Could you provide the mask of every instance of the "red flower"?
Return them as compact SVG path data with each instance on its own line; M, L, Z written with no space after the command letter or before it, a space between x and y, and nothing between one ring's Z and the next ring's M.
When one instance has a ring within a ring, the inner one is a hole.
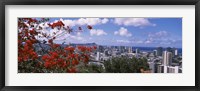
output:
M69 62L68 60L66 65L70 65L70 60Z
M31 22L35 23L38 21L35 19L29 18L28 24L33 23Z
M76 60L72 60L72 65L78 65L80 63Z
M71 68L66 71L69 73L76 73L76 69L75 68Z
M54 43L53 48L57 48L60 47L60 44L55 44Z
M63 62L62 68L63 67L64 69L67 65L66 62Z
M53 66L57 64L57 62L52 62L52 64Z
M91 46L90 48L89 46L87 49L88 52L91 52L92 50Z
M44 63L45 68L50 68L51 67L51 63L47 61Z
M37 53L33 51L33 52L30 53L32 57L33 60L37 59L38 57Z
M57 61L58 64L61 64L65 61L63 59L59 58Z
M89 56L85 54L82 56L84 56L83 60L86 64L89 60Z
M49 43L52 44L53 44L53 39L48 40Z
M86 50L86 47L82 46L78 46L78 49L83 52L87 51Z
M52 58L54 58L54 59L59 57L59 55L55 52L50 52Z
M71 47L67 47L64 49L70 52L70 53L74 52L75 48Z
M42 58L42 60L46 61L47 60L49 56L47 55L43 55Z
M96 50L98 48L95 46L92 47Z
M52 24L48 24L52 29L58 26L59 27L64 26L64 23L62 21L58 21L58 22Z
M92 28L92 26L88 25L87 28L91 30Z
M18 62L22 62L24 60L22 58L18 56Z
M28 56L24 55L23 57L24 61L27 61L28 60Z
M30 47L32 44L33 43L29 40L26 40L26 42Z

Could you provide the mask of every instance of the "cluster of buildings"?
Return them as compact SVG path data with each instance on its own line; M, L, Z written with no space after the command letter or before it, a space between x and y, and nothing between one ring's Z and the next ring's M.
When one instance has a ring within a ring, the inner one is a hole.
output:
M152 69L155 69L151 71L153 72L160 73L182 73L182 57L183 56L179 55L178 50L174 48L175 49L169 48L167 48L167 49L163 51L161 49L163 48L159 47L157 51L156 49L155 52L161 51L159 52L163 54L159 54L160 58L161 57L163 58L159 61L161 62L155 62L151 61L154 62L150 64L154 65L152 67Z
M125 56L130 58L134 57L139 58L145 58L148 60L149 68L151 73L182 73L182 52L177 49L178 48L174 48L166 47L168 48L158 47L157 48L141 47L140 48L129 46L108 46L98 45L94 43L89 43L87 44L70 44L70 45L75 47L79 45L86 46L97 46L97 50L96 50L90 54L91 58L89 63L91 64L95 64L102 65L104 68L103 62L114 57L118 57ZM48 50L49 49L48 46L43 44L44 45L39 45L42 46ZM40 50L40 47L35 47L38 49L36 50ZM63 47L67 45L62 45Z
M149 66L150 72L153 73L182 73L182 54L178 52L178 49L176 48L169 48L171 47L165 48L159 47L155 48L151 48L155 50L145 50L141 48L135 48L131 46L108 46L96 45L98 46L96 52L95 52L91 54L92 60L90 63L96 63L100 64L109 59L113 57L117 57L124 56L131 58L134 57L139 58L143 58L141 57L147 58Z

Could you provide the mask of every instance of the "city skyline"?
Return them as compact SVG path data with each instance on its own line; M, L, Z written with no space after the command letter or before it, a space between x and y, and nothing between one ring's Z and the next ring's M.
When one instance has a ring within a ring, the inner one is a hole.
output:
M18 18L18 71L20 73L86 73L182 73L182 47L182 39L181 18Z
M62 32L58 33L60 35L54 41L55 43L59 43L60 44L64 42L67 43L95 43L99 45L118 46L125 46L146 47L169 47L182 48L182 18L50 18L49 22L45 23L42 27L49 26L46 24L61 21L65 24L65 28L66 27L68 26L72 28L74 32L66 34ZM52 35L53 32L58 30L55 28L53 29L48 29L45 31ZM87 29L87 25L91 25L93 29L89 30ZM78 28L81 27L81 30Z

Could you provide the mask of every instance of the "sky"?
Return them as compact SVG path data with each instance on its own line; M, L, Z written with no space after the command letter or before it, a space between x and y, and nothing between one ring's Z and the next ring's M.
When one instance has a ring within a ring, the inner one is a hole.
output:
M62 42L69 43L95 43L99 45L105 45L112 46L110 45L119 46L125 46L146 47L171 47L182 48L182 18L132 18L126 17L128 18L50 18L50 23L57 22L57 21L61 21L65 24L64 28L68 26L73 29L73 33L60 32L59 34L54 41L56 43L64 43ZM91 25L94 29L87 29L87 25ZM51 32L48 33L51 33L57 31L59 31L55 29L51 30L47 30ZM82 30L79 30L78 27L82 27ZM45 23L43 27L47 27L47 23L46 25Z

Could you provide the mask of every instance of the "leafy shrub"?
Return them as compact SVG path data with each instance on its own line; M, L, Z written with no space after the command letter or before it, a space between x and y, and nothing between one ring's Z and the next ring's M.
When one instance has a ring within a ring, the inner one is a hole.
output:
M110 73L140 73L140 70L141 68L145 70L148 70L149 66L147 62L147 59L143 58L136 59L135 57L131 58L130 58L123 56L121 57L116 57L111 59L104 62L105 70L105 72Z

